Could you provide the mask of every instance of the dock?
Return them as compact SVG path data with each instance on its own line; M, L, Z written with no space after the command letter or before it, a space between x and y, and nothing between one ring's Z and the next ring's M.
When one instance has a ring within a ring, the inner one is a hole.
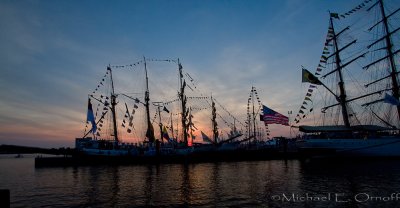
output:
M245 150L205 152L197 152L186 155L166 155L144 156L98 156L76 155L60 157L39 157L35 158L35 168L48 167L62 167L79 166L102 165L135 165L158 164L187 164L196 163L219 162L228 162L251 161L282 159L298 159L302 156L296 151L279 151L262 149L260 150Z

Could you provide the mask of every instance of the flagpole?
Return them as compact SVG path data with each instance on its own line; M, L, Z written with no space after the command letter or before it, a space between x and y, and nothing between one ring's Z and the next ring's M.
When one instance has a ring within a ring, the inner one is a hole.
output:
M307 75L311 77L310 78L306 78L306 80L304 80L304 78L303 78L302 82L308 82L312 84L321 85L325 88L333 95L334 95L334 96L338 102L340 102L340 98L330 89L322 82L310 72L302 66L301 65L303 73L303 77L304 77L304 73L305 74L309 74ZM311 78L312 80L309 79Z

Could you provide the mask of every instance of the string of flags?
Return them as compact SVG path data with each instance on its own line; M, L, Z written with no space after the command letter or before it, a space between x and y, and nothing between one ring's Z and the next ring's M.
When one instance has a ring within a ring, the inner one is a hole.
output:
M188 99L209 99L209 97L205 96L199 96L195 97L197 96L193 96L191 97L185 97ZM170 101L164 103L164 105L168 105L175 102L180 101L180 100L178 97L177 99Z
M199 96L197 97L186 97L189 99L209 99L209 97Z
M355 13L364 7L373 0L364 0L363 3L360 4L355 7L347 12L342 14L334 13L330 13L331 17L338 19L343 18L343 19Z
M216 113L216 115L218 115L223 122L230 128L233 129L233 125L234 127L233 123L230 123L223 118L219 113Z
M208 105L207 107L200 107L192 106L191 109L192 111L197 110L204 110L211 109L209 108L213 106L212 105L209 101L209 98L211 97L205 96L202 96L198 97L186 97L189 98L194 98L201 99L205 99ZM232 122L228 122L221 114L215 111L212 112L216 114L214 115L218 115L219 117L228 127L233 129L234 125ZM223 110L228 113L228 115L235 119L236 120L231 113L224 108L221 104L217 102L215 98L212 98L213 101L216 101Z
M194 79L187 73L185 73L185 75L188 79L189 77L189 80L195 89L197 89L197 87L195 83L194 84ZM188 85L187 85L189 88L190 89L193 91L194 91L193 88Z
M119 68L132 67L140 65L145 61L142 60L137 62L136 63L124 65L113 65L109 67L115 68Z
M107 67L107 70L105 74L100 81L97 86L89 96L94 98L99 101L100 101L97 106L95 116L98 117L100 111L102 111L101 116L98 122L100 123L98 128L97 129L97 136L100 136L101 129L103 126L103 120L104 116L108 113L110 103L109 99L111 99L107 96L103 95L98 92L101 88L105 86L105 83L108 78L106 77L111 73L109 72L110 68L118 68L133 67L138 66L146 61L152 62L158 61L162 61L178 63L178 60L168 59L147 59L145 60L141 60L137 62L131 64L123 65L115 65ZM133 127L134 129L133 122L133 116L135 113L135 109L139 108L138 107L135 103L132 110L132 114L131 112L130 114L126 105L127 111L127 112L123 121L121 125L122 127L127 128L127 132L131 134ZM88 123L86 121L84 132L86 132L88 127ZM134 102L139 104L140 100L136 98ZM179 68L182 69L182 66L179 62ZM98 95L95 97L96 93ZM103 105L100 104L102 103Z
M99 124L100 122L99 126L102 127L103 127L103 122L104 116L108 113L108 109L105 111L103 111L101 116L99 120ZM100 132L101 130L101 128L96 129ZM98 136L100 136L99 134Z
M168 105L175 102L179 101L180 99L179 98L171 101L169 101L164 103L164 105Z
M154 116L151 122L152 125L155 121L157 117L158 113L158 111L156 111Z
M112 68L125 68L138 66L142 64L143 62L144 64L144 60L141 60L132 64L120 65L115 65L109 66ZM169 59L145 59L146 62L170 62L177 63L177 60Z
M308 73L308 71L303 68L302 71L302 82L306 82L310 83L310 84L307 91L299 110L294 120L296 124L300 122L303 118L306 118L308 114L312 112L313 110L312 104L313 104L312 98L313 92L317 89L317 85L321 84L321 83L318 78L319 77L321 76L321 72L325 69L326 69L327 61L329 54L331 53L328 47L333 45L331 43L334 33L333 29L330 25L326 36L326 39L320 60L314 74Z
M95 116L97 117L99 111L101 108L103 112L104 111L108 110L109 103L108 101L109 97L101 95L100 94L100 99L95 98L93 95L88 95L91 97L97 99L95 100L100 100L100 103L98 103L96 110ZM103 104L103 106L100 105Z
M122 122L121 125L123 128L127 128L127 133L131 133L134 128L133 122L134 116L135 112L136 114L136 109L138 109L138 107L135 103L133 106L131 113L130 112L127 104L125 102L126 111ZM126 127L126 124L128 124L128 127Z
M261 106L263 106L258 95L258 93L255 87L253 85L248 99L247 108L248 121L252 120L251 119L250 108L250 102L253 98L254 100L253 94L255 95L255 99L256 99L259 106L259 110L260 109L264 108ZM265 122L264 122L267 134L268 137L269 135L269 127L267 123ZM250 125L247 121L246 123L246 133L248 133L248 125Z
M99 94L100 98L96 98L96 100L100 100L100 103L97 104L96 110L95 117L98 117L99 112L101 111L101 115L99 121L99 127L97 130L96 136L101 136L100 132L102 131L103 123L104 116L108 113L109 107L109 97L101 94ZM101 88L105 87L105 83L108 78L107 78L109 75L109 71L107 70L106 72L99 83L98 84L95 89L90 96L94 98L95 98L94 95L98 94L98 92Z
M194 88L194 89L198 89L197 88L195 81L189 73L185 73L184 75L188 78L191 84ZM208 100L211 97L205 96L202 96L198 97L186 97L189 99L205 99L207 103L211 106L211 105ZM219 116L223 121L226 125L232 128L233 127L233 123L230 123L225 120L221 115L217 113ZM234 120L238 121L236 118L219 103L217 102L222 109L226 112L227 112L229 116L231 116ZM185 82L184 83L185 87L186 86L193 91L194 91L192 87L190 86ZM204 110L209 108L209 107L205 107L198 110ZM244 127L244 124L239 121L239 123L243 125ZM180 69L182 69L181 67L180 65ZM215 99L212 100L216 101ZM196 109L195 107L194 109Z
M245 126L242 122L234 117L227 109L214 98L213 99L220 107L222 109L231 117L236 121L237 121L243 126Z
M99 90L101 86L104 86L105 79L108 75L109 74L108 71L109 70L107 70L105 75L104 75L102 79L99 83L95 89L92 93L93 94L94 94Z
M204 108L198 107L192 107L191 106L192 110L196 110L199 111L209 109L209 107L202 107Z
M250 107L250 103L253 97L253 88L252 86L251 92L248 99L247 108L247 121L245 122L246 124L245 128L246 130L246 134L248 134L249 128L248 128L250 124L251 123L247 122L251 120Z
M94 95L89 95L89 97L91 97L95 99L96 100L100 100L100 103L98 103L96 107L96 111L94 115L93 114L94 118L93 119L94 121L97 116L98 118L98 114L101 108L103 111L99 120L98 119L99 127L96 129L97 131L95 135L100 136L101 129L103 126L103 120L102 120L107 112L108 112L108 107L106 107L110 104L107 101L109 98L105 96L101 95L100 94L101 99L98 99L93 96ZM84 132L86 133L88 127L88 123L87 121L85 127ZM96 88L95 92L99 89L97 88ZM103 103L103 107L101 104L101 103ZM106 75L104 76L107 76L107 72ZM104 102L103 100L104 97ZM102 81L104 81L103 79ZM93 113L93 110L92 111Z
M156 122L157 116L160 114L158 113L160 112L156 111L154 116L151 122L151 124L154 124ZM170 112L164 105L163 110L164 111L168 113L170 113ZM175 114L172 115L179 115L179 113Z
M105 129L101 133L103 126L103 121L104 117L110 110L111 101L111 97L102 94L106 89L108 85L107 82L111 73L110 68L124 68L135 67L143 64L148 61L161 61L172 62L178 64L179 69L183 69L182 65L180 64L178 60L166 59L145 59L131 64L121 65L115 65L109 66L105 74L91 95L94 99L95 97L98 102L96 112L96 117L99 118L98 123L97 136L105 135L107 129L107 125L104 125ZM125 103L126 110L124 116L120 125L127 131L125 132L131 133L134 129L134 123L135 115L139 106L135 104L129 106ZM186 86L193 91L198 89L195 81L189 73L184 73L182 77L185 76L187 83L185 81L185 86ZM196 100L206 100L210 98L209 96L192 96L186 97L185 95L185 99L192 100L196 103ZM228 111L219 103L218 103L224 111L226 111L230 117L234 118L235 120L243 125L239 120L238 120ZM218 115L223 121L227 126L233 126L233 124L224 119L219 113ZM205 107L200 105L198 108L194 107L193 106L192 110L205 110L211 107ZM164 105L168 105L172 103L180 100L181 99L176 99L171 101L164 103ZM152 120L152 124L157 118L158 114L157 112ZM135 102L139 104L140 100L136 98ZM88 127L88 124L85 125L85 132ZM192 125L194 124L189 122L188 125ZM190 115L189 119L194 116ZM178 113L174 115L181 115ZM224 114L224 115L226 119L226 115Z
M186 97L188 98L192 98L205 99L206 103L207 101L208 106L204 107L200 107L194 106L190 107L191 112L195 111L196 110L206 110L213 106L210 104L209 99L211 97L205 96L201 96L199 97ZM212 112L216 115L214 116L218 115L218 116L228 127L233 129L234 125L233 123L228 121L219 113L215 111ZM219 102L218 104L232 117L233 117ZM213 97L212 99L215 101L215 100Z
M172 59L146 59L146 61L155 62L172 62L176 63L179 61Z

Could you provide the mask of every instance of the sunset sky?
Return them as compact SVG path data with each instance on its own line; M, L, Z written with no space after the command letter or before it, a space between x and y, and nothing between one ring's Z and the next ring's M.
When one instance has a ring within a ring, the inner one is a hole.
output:
M180 59L185 70L195 77L203 92L210 93L236 117L245 120L247 101L252 85L256 87L262 103L285 115L289 111L296 112L301 104L306 88L301 82L301 65L313 69L318 65L328 26L329 12L346 12L363 1L334 0L266 0L239 1L211 0L199 1L191 0L101 1L90 0L54 1L2 0L0 4L0 144L10 144L45 147L73 147L75 138L81 136L87 108L87 96L95 88L107 65L116 65L136 62L144 57ZM289 128L271 125L272 136L289 136ZM388 0L392 5L400 5L400 1Z

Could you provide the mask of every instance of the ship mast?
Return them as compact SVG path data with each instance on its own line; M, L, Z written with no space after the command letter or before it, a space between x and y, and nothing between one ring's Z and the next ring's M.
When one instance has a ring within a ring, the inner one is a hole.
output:
M252 86L252 91L251 89L252 97L252 103L253 107L252 105L253 121L253 134L255 142L257 140L256 133L256 121L255 110L254 99L255 101L254 97L255 87Z
M150 113L149 104L150 99L149 92L148 78L147 69L147 65L145 57L143 57L144 59L145 74L146 82L145 100L146 115L147 121L147 131L146 135L148 138L150 143L153 143L154 141L154 131L152 127L151 126Z
M333 39L335 54L336 69L338 73L339 77L339 84L338 82L340 92L338 101L342 109L342 115L344 124L346 127L350 127L350 125L347 107L346 102L346 93L344 85L343 77L341 69L342 69L340 56L339 53L340 52L337 41L337 35L335 32L333 24L332 15L330 15L330 28L332 29Z
M390 32L389 30L387 17L385 14L385 10L383 4L383 0L379 0L380 8L383 20L384 29L385 33L386 48L391 68L391 72L390 74L392 81L392 86L393 86L392 90L393 96L397 99L398 99L400 94L399 91L399 85L397 79L397 72L396 65L394 59L394 55L392 46L392 42L390 38ZM399 119L400 121L400 107L398 104L397 109Z
M256 138L257 140L256 133L256 122L255 103L255 98L256 90L254 86L252 86L249 98L248 97L247 110L247 125L248 137L253 137L255 142ZM252 103L252 112L250 112L250 106ZM254 135L251 135L252 134Z
M184 93L184 88L185 90L186 83L183 78L182 68L183 70L183 68L178 59L178 63L179 75L180 88L179 99L181 100L182 114L182 120L183 140L185 146L189 145L188 144L188 140L187 139L188 137L187 132L187 126L186 122L188 114L188 112L186 108L186 105L187 99Z
M153 104L156 108L157 106L158 116L159 114L159 119L160 135L160 140L163 144L163 128L161 116L161 107L163 106L163 102L153 102Z
M176 139L174 133L173 123L172 112L170 114L171 128L171 134L173 139Z
M251 129L252 125L250 124L252 124L251 120L250 107L250 102L253 97L253 85L251 91L251 92L248 99L247 106L247 130L246 130L248 134L248 138L251 138Z
M215 103L211 95L212 107L212 122L213 134L214 144L217 144L218 141L217 140L219 135L218 131L218 127L216 119L216 110Z
M338 103L323 108L323 111L334 106L340 105L342 108L343 120L347 128L350 126L346 103L351 102L358 99L381 93L387 91L392 91L392 95L397 99L400 97L399 84L397 78L398 73L394 59L394 55L400 52L400 50L393 51L393 43L391 39L391 35L400 30L400 27L390 32L389 27L388 18L394 14L400 11L400 9L395 10L395 11L386 16L383 4L383 0L379 0L366 11L370 11L371 9L379 4L379 10L382 15L382 19L367 30L370 31L381 23L383 22L384 36L378 39L366 47L369 49L376 44L382 41L385 41L385 47L379 49L377 50L386 49L387 55L361 68L366 70L372 66L385 60L389 60L390 70L389 75L364 85L366 87L391 77L391 88L383 89L376 91L350 99L346 99L346 95L342 76L341 71L344 67L353 62L359 58L364 57L369 51L366 52L351 60L344 64L342 64L340 58L339 53L346 48L357 41L355 40L339 50L337 42L337 37L345 30L349 29L349 27L346 28L339 33L335 33L334 31L332 19L332 13L330 20L330 27L333 33L333 38L331 39L334 43L335 53L326 58L328 59L334 55L336 59L336 69L322 76L324 78L329 75L337 71L338 71L340 80L339 85L340 91L340 95L336 97ZM383 101L385 99L382 99L364 104L361 106L366 106ZM400 106L397 106L397 113L400 121ZM328 89L324 84L323 86Z
M119 142L117 128L116 115L116 111L115 107L117 103L116 102L116 96L115 94L113 80L112 75L112 71L110 66L108 66L107 69L108 70L110 74L111 84L112 91L111 92L111 107L112 115L113 125L114 139L117 144Z
M371 44L366 47L369 49L374 45L384 40L385 42L385 47L378 49L386 49L387 55L363 67L363 69L367 69L372 66L385 60L389 60L390 69L389 75L374 81L370 83L365 85L367 87L372 84L379 82L388 78L391 78L391 88L387 89L381 90L381 92L386 91L392 91L393 98L399 99L400 95L399 88L399 84L397 78L398 70L397 72L396 65L394 59L394 55L400 52L400 50L393 51L393 43L391 37L394 33L399 31L400 27L392 31L389 30L388 18L400 11L400 8L399 8L390 14L386 16L383 1L384 0L379 0L374 4L366 11L370 11L374 7L379 4L379 9L382 17L383 18L367 30L370 31L381 23L383 23L384 36L380 38ZM385 99L374 101L363 105L367 106L384 100ZM399 121L400 119L400 106L397 106L397 111Z

